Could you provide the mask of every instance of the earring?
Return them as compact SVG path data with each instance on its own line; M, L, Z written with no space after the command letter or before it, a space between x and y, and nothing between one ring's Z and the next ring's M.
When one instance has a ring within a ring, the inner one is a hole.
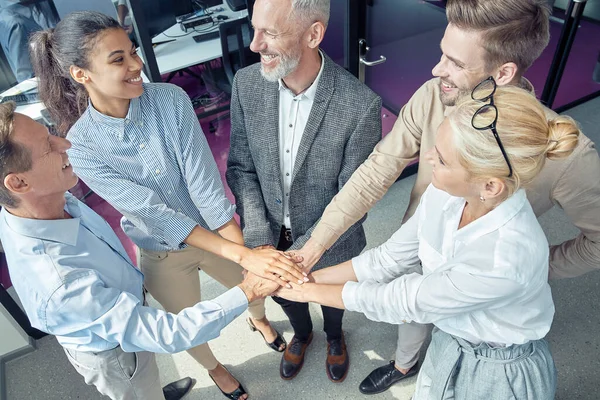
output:
M479 198L481 202L485 202L486 199L481 195L480 194L480 198Z

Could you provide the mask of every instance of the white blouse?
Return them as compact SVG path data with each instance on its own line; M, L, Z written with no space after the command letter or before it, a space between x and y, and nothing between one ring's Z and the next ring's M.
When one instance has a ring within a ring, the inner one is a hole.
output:
M548 282L548 243L522 188L492 211L461 229L457 229L465 203L465 199L454 197L430 185L423 195L414 216L408 221L385 243L354 258L352 262L358 282L346 282L342 293L345 309L364 313L369 319L396 324L412 322L435 324L439 329L475 344L485 342L498 346L518 344L544 337L550 328L554 313L554 307Z

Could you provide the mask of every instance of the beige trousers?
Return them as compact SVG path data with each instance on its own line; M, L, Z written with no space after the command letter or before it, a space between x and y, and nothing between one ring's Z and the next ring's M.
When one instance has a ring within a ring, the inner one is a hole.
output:
M84 377L86 384L95 386L100 393L114 400L165 400L160 383L159 375L154 353L146 352L126 353L119 346L117 348L96 353L90 352L84 352L63 348L70 363L74 366L78 373Z
M169 312L178 313L183 309L196 304L201 301L199 268L228 289L237 285L243 280L242 267L235 263L203 250L191 246L181 250L165 252L160 252L138 249L138 264L144 275L144 285L153 297ZM207 343L188 350L189 354L207 370L212 370L218 366L218 362ZM265 317L264 298L250 303L249 312L253 319L261 319Z
M434 326L431 324L419 324L415 322L410 322L412 323L398 325L398 339L396 353L395 365L400 368L405 369L409 369L416 364L419 358L421 349L428 335Z

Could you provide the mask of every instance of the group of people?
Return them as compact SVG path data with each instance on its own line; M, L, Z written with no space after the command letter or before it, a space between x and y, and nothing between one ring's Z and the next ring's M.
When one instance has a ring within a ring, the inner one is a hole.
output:
M226 178L237 202L229 203L215 163L188 96L174 85L141 82L142 63L125 31L116 20L95 12L75 12L62 19L55 28L37 32L30 40L31 57L41 96L62 136L51 136L43 126L14 111L14 104L0 104L1 205L0 232L14 286L34 327L56 336L74 368L101 393L115 399L179 399L192 387L189 379L160 388L154 353L186 351L204 367L226 398L245 400L249 395L211 351L207 343L247 308L249 329L259 332L270 349L281 352L280 377L290 381L300 372L314 332L307 302L321 304L327 341L326 375L332 382L343 382L351 365L342 327L344 309L363 313L370 319L399 325L396 359L370 373L358 387L363 394L381 393L400 380L418 374L414 399L552 399L556 388L556 370L545 338L555 313L548 278L577 276L600 267L600 159L594 145L571 119L541 106L523 75L549 42L549 10L545 0L447 0L448 25L441 42L442 57L432 72L435 77L423 85L404 106L392 131L381 140L381 99L319 49L328 24L330 0L256 0L252 20L255 34L250 49L260 54L262 61L237 72L231 96L231 141ZM401 228L382 245L361 254L366 242L362 223L368 210L383 196L408 163L419 158L417 178ZM106 222L67 192L79 179L123 214L122 228L138 248L137 269ZM536 218L558 203L582 233L574 239L550 248ZM289 343L269 324L263 304L271 295L288 317L294 333ZM198 268L230 289L216 299L201 301ZM432 340L422 365L417 363L425 338L433 329ZM146 306L145 289L163 306L164 311Z

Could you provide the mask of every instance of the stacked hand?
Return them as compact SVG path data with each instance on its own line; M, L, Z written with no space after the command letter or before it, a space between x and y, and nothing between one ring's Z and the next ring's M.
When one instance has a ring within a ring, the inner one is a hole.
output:
M318 243L311 238L310 237L301 249L290 251L286 253L295 259L295 261L299 262L302 268L302 270L305 274L309 274L312 269L315 265L320 259L326 250L323 246Z
M305 298L306 287L307 287L311 284L299 285L292 283L291 288L285 287L279 287L273 295L292 301L297 302L308 302Z
M301 284L307 280L306 276L301 267L292 256L287 255L283 252L275 250L272 246L261 246L251 250L247 250L241 259L240 264L243 268L261 277L272 281L282 286L289 286L289 282L293 282Z
M248 302L251 302L257 299L266 297L271 295L280 287L278 283L272 280L265 279L260 277L256 275L251 272L247 272L242 283L238 285L242 290L245 294L248 299Z

